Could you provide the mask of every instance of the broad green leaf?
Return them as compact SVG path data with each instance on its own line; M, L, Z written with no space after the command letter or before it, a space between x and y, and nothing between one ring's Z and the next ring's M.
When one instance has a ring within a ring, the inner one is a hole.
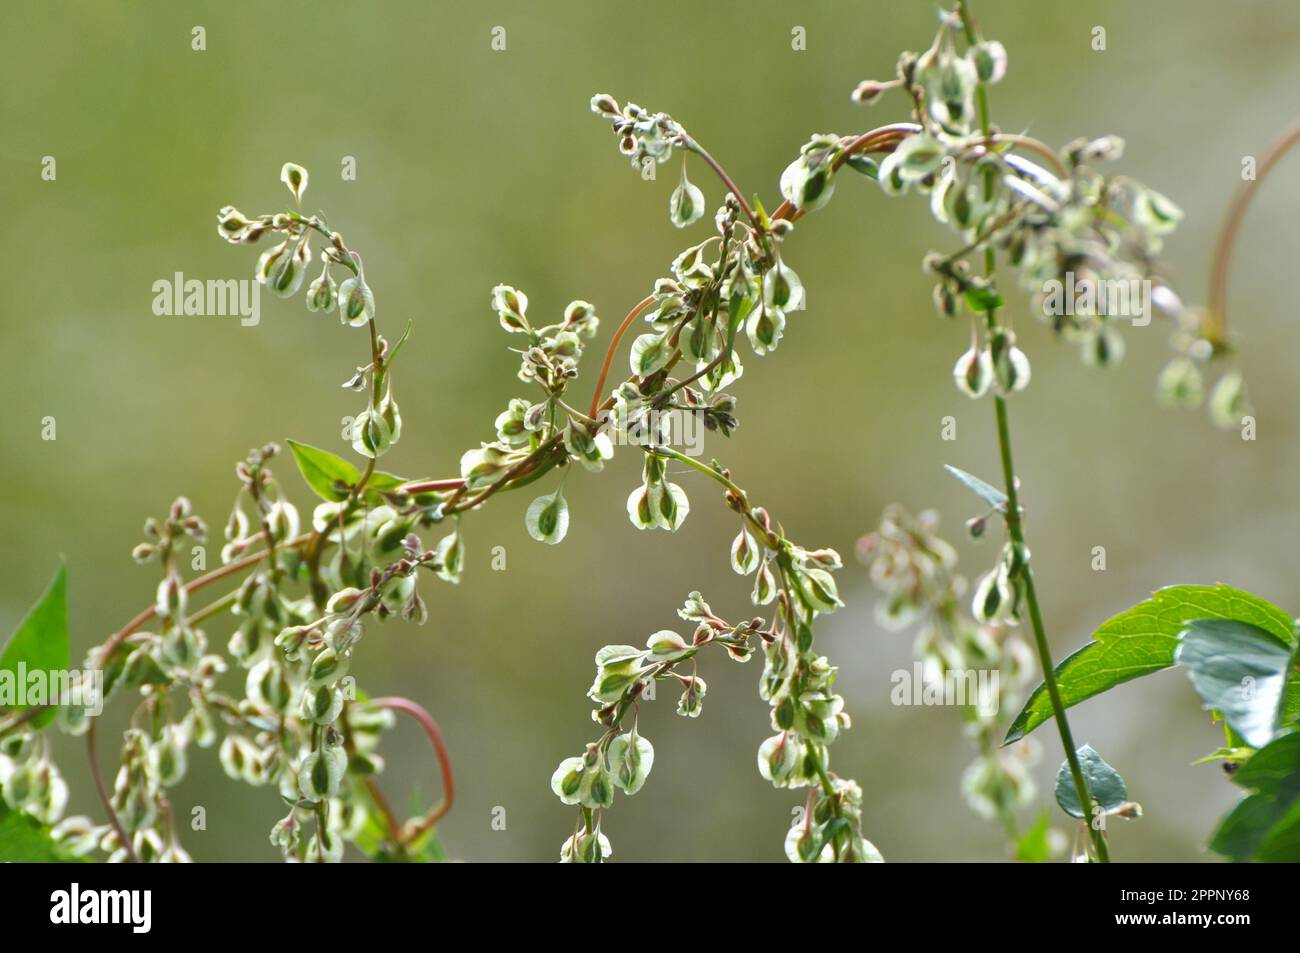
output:
M1206 708L1220 712L1227 723L1250 746L1261 749L1272 738L1278 725L1283 692L1292 656L1290 647L1280 645L1275 638L1257 627L1231 619L1194 620L1184 632L1174 655L1176 663L1186 669L1190 680Z
M4 802L0 799L0 863L40 863L81 862L79 858L63 849L52 839L49 828L27 814L10 810Z
M351 463L327 451L289 439L288 443L303 477L314 492L327 502L339 502L347 498L349 486L356 484L360 478L360 473Z
M945 465L945 469L979 497L992 507L1002 512L1006 511L1007 498L1006 494L979 478L965 471L950 465Z
M1084 745L1077 750L1077 755L1090 797L1099 804L1104 814L1112 813L1128 802L1126 785L1117 771L1111 766L1090 746ZM1091 815L1081 809L1067 760L1063 761L1057 776L1055 795L1057 802L1066 813L1076 818L1085 819Z
M413 480L383 471L376 470L367 481L367 488L382 491L391 491L402 485L418 481Z
M1294 620L1277 606L1241 590L1222 584L1211 586L1172 586L1156 591L1151 598L1105 622L1094 634L1094 640L1062 661L1055 670L1063 704L1068 708L1119 684L1172 666L1179 635L1189 622L1199 619L1234 619L1260 628L1285 645L1295 645ZM1020 739L1052 717L1051 702L1043 684L1038 685L1007 732L1004 745Z
M1253 860L1260 862L1282 862L1291 863L1300 862L1300 799L1295 799L1285 812L1266 832L1253 856Z
M52 580L44 593L27 615L8 641L0 657L0 672L11 672L16 681L20 662L27 671L57 672L69 670L70 660L66 584L66 565L61 559ZM32 727L39 729L49 724L56 716L56 708L50 707L31 720ZM20 711L27 706L19 706L13 710Z
M1300 731L1281 736L1259 750L1240 768L1232 776L1233 782L1246 789L1259 792L1271 797L1300 797Z
M1234 861L1300 861L1300 732L1280 736L1261 749L1231 776L1235 783L1252 792L1235 806L1220 824L1209 844L1212 850Z
M376 470L368 479L364 496L367 502L373 505L383 505L386 501L382 493L393 491L405 484L417 481L383 471Z

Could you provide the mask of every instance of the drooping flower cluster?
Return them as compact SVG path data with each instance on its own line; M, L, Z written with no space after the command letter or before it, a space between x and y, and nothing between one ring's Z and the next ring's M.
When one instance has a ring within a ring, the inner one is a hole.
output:
M755 652L754 637L765 658L759 693L771 705L771 725L777 734L760 744L757 761L760 775L778 788L810 788L808 803L786 840L786 853L793 862L880 860L880 855L861 833L862 795L856 783L830 773L828 747L849 723L843 699L832 690L836 669L814 650L812 629L815 618L841 605L832 573L841 563L834 550L808 551L790 542L773 526L765 509L752 506L724 469L698 466L726 488L725 502L742 517L742 529L730 548L730 564L739 575L756 575L751 601L758 607L776 602L776 614L770 623L760 617L734 624L717 616L697 591L691 593L677 615L697 626L690 642L668 629L651 635L644 649L623 645L607 645L596 654L597 675L587 695L599 705L592 717L607 730L582 755L563 760L552 777L552 788L563 803L580 806L575 832L562 846L561 859L570 862L601 862L612 854L608 838L602 831L603 812L613 803L615 788L632 795L641 787L653 761L653 747L638 731L639 703L655 681L676 678L684 689L677 706L678 715L698 718L707 687L695 669L695 656L705 645L718 644L736 661L746 662ZM647 451L647 468L663 469L660 458L688 460L677 452L663 448ZM687 660L692 664L689 676L676 671ZM630 713L633 724L625 735L622 723Z
M1034 803L1037 789L1028 771L1040 756L1036 746L1023 744L1000 748L1003 735L1035 674L1033 653L1018 631L1020 570L1011 543L1004 547L997 566L983 576L975 588L969 613L963 608L967 583L957 571L957 551L938 534L938 514L928 510L914 516L898 505L887 507L878 528L859 542L857 552L883 596L876 608L877 621L888 629L917 628L915 651L925 684L939 693L953 677L991 689L965 698L961 709L966 732L980 753L962 775L962 791L973 812L1000 823L1008 835L1011 852L1021 859L1048 859L1035 851L1048 840L1022 832L1016 813ZM976 680L975 673L998 672L997 680ZM977 517L970 525L982 534L984 519Z

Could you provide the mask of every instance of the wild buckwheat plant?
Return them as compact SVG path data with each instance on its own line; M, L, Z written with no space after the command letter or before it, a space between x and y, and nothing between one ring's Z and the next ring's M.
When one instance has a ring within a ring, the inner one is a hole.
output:
M218 213L218 235L234 245L263 245L255 277L280 297L298 297L357 336L362 362L342 376L360 404L348 434L356 463L302 441L262 445L239 462L220 568L186 579L177 547L206 538L207 526L182 496L162 519L150 519L132 556L160 572L155 601L88 655L77 701L35 701L0 714L1 838L42 859L99 854L115 861L186 861L168 794L185 775L193 748L214 748L231 779L271 789L286 811L268 837L287 861L340 861L348 843L375 860L429 860L441 856L434 829L454 800L450 761L435 719L411 699L366 696L348 672L368 633L393 615L422 622L427 613L421 577L457 584L466 562L462 519L496 496L556 477L520 513L531 538L558 545L571 521L563 480L572 465L599 473L620 444L641 456L642 478L628 496L627 515L635 529L676 531L691 509L670 463L710 480L740 524L726 557L763 616L724 620L694 591L677 612L687 626L599 649L591 688L595 737L555 769L550 786L577 813L559 858L576 863L611 858L605 815L619 792L635 795L647 782L656 754L638 719L655 683L677 683L679 716L707 718L700 657L763 658L758 690L771 711L749 754L764 781L806 793L783 847L791 861L881 861L866 833L862 790L829 754L850 723L832 662L816 649L815 624L840 606L835 550L802 546L716 459L707 463L672 447L672 420L690 419L727 438L735 431L744 342L756 358L773 353L805 304L804 286L786 258L798 222L828 203L845 168L892 197L916 193L954 234L953 250L923 256L939 315L968 324L969 342L953 368L957 388L992 403L1003 488L950 467L987 509L967 524L973 536L997 538L998 550L970 593L933 515L892 507L858 551L883 595L878 617L892 628L915 623L927 683L972 670L997 670L1004 678L961 708L978 757L962 779L970 806L1003 826L1014 858L1044 861L1060 851L1046 815L1024 828L1017 814L1036 798L1027 770L1036 754L1022 738L1052 719L1065 751L1055 799L1076 824L1075 860L1108 861L1107 817L1139 814L1116 770L1088 745L1076 746L1065 709L1124 680L1177 663L1226 726L1221 758L1248 794L1211 843L1233 859L1295 859L1300 798L1300 689L1293 618L1230 586L1176 586L1103 625L1092 642L1057 666L1050 655L1013 459L1008 401L1031 384L1026 343L1038 318L1095 365L1114 365L1124 352L1123 323L1145 324L1150 303L1173 321L1176 354L1158 383L1163 401L1186 406L1203 401L1207 371L1232 358L1225 311L1227 263L1249 192L1235 200L1216 259L1209 311L1185 308L1161 276L1156 255L1182 215L1164 195L1109 169L1123 149L1116 137L1080 138L1058 149L993 124L989 91L1007 76L1008 56L959 2L923 52L901 55L894 79L861 82L851 95L859 105L900 98L905 116L859 135L814 134L778 179L783 201L770 213L673 117L599 93L590 102L636 171L681 158L681 172L667 203L671 224L698 233L613 332L586 403L575 392L581 359L599 329L595 306L579 299L541 319L524 292L502 283L490 291L490 308L520 359L516 390L452 478L413 479L378 468L404 432L394 375L410 323L394 341L383 335L361 258L322 214L303 211L308 171L289 162L281 173L293 206L252 216L228 206ZM413 716L429 736L443 777L443 798L426 812L402 821L379 789L381 735L397 711ZM69 668L65 579L62 569L0 657L0 667ZM41 731L50 724L84 736L106 823L63 816L68 794ZM94 727L105 702L117 697L135 701L111 790L100 773ZM1247 408L1241 373L1230 366L1213 383L1208 402L1215 422L1236 427ZM319 502L301 513L273 472L288 455ZM1018 330L1000 283L1000 264L1028 296ZM693 158L722 183L716 211L687 171ZM624 338L639 324L628 349L627 377L609 381ZM1023 699L1035 661L1045 676L1012 721L1003 717ZM198 595L226 579L232 588L203 606ZM1300 137L1299 130L1269 156L1264 172Z

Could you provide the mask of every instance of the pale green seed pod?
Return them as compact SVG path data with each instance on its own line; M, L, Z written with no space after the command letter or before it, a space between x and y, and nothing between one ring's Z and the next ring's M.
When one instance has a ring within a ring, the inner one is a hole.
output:
M337 796L340 784L346 769L346 755L341 746L327 744L319 750L308 753L304 758L298 772L299 791L304 799L314 803Z
M573 835L565 841L561 848L560 862L565 863L603 863L612 856L612 849L608 838L597 829L594 833L580 832Z
M343 694L331 685L304 686L299 711L303 720L320 725L328 725L334 723L342 712L343 704Z
M802 156L787 166L781 176L779 185L782 195L797 208L809 211L817 210L829 202L834 192L834 180L828 152L819 159L810 162L808 156Z
M218 212L218 236L231 243L237 244L244 241L253 223L237 209L232 206L226 206Z
M338 304L342 322L353 327L361 327L375 318L375 304L373 294L362 273L344 280L338 290Z
M1009 331L999 329L991 335L989 349L993 365L994 381L1000 393L1005 395L1022 390L1028 385L1030 378L1030 366L1027 356L1015 344L1015 336Z
M161 738L150 746L148 752L148 769L151 777L157 785L163 788L171 787L179 783L186 775L187 765L184 743L185 739L180 728L175 725L167 725L163 730Z
M985 574L977 584L972 600L972 615L979 622L985 624L1003 619L1013 606L1013 594L1008 586L1003 568L1000 567Z
M569 511L567 502L558 489L555 493L539 497L530 504L525 515L525 526L530 536L537 541L552 544L559 544L567 533L569 522Z
M579 803L590 809L601 809L608 808L613 804L615 789L610 773L603 764L597 763L584 771L579 791Z
M278 713L283 713L288 707L292 699L292 690L283 668L271 658L266 658L256 664L250 669L246 679L245 690L247 697L260 707L269 708Z
M352 445L354 450L366 457L377 458L387 451L392 444L392 431L387 421L379 411L373 408L368 408L357 417L353 425L353 436Z
M326 269L308 286L306 304L309 311L328 313L336 307L338 300L338 287Z
M803 307L805 296L802 282L793 270L778 260L767 271L763 277L764 303L770 307L774 307L784 312L799 310Z
M747 528L743 528L734 540L730 550L730 560L733 571L742 576L747 575L755 570L758 566L761 554L756 540Z
M627 511L633 526L641 530L653 528L656 524L655 512L653 506L651 486L643 484L635 489L630 495L627 502Z
M527 295L507 285L502 284L494 287L492 291L492 307L497 311L500 323L504 330L511 333L521 333L531 330L526 314L528 303Z
M286 162L282 167L280 178L294 197L296 202L301 205L302 196L308 185L309 176L306 169L292 162Z
M1212 422L1217 426L1225 429L1240 426L1242 417L1250 411L1243 376L1236 370L1225 373L1216 384L1210 395L1208 407Z
M1084 363L1090 366L1104 368L1118 364L1123 358L1125 351L1124 339L1109 328L1102 327L1087 335L1083 340L1081 353Z
M689 718L697 718L702 712L702 703L707 691L707 683L699 675L688 677L689 681L678 701L676 711L681 716Z
M381 401L378 408L378 413L388 427L389 436L388 441L389 448L400 440L402 429L402 423L399 408L392 396L392 388L390 384L386 391L385 396Z
M1169 362L1160 374L1157 387L1158 397L1161 403L1166 406L1190 408L1200 406L1204 398L1202 375L1195 363L1184 357L1176 357Z
M307 267L310 263L311 253L307 242L303 239L290 251L282 251L267 262L261 273L264 277L263 282L278 296L286 298L291 297L298 292L302 285Z
M959 390L973 399L983 396L988 390L993 378L993 366L989 351L972 347L959 358L953 368L953 379Z
M334 649L327 647L320 652L312 662L308 675L309 683L314 687L325 685L332 685L347 674L350 664L350 657L347 653L342 654L336 653Z
M612 739L607 750L607 756L612 772L611 779L614 785L629 795L637 793L644 784L652 768L654 757L653 745L633 730L629 735L619 735Z
M1007 66L1007 55L1004 45L997 41L985 41L976 44L968 51L968 55L974 65L976 73L982 83L996 84L1004 77Z
M759 567L751 597L753 604L759 606L768 604L776 597L777 589L775 577L768 565L768 560L764 557L760 562Z
M579 803L579 793L585 768L585 763L583 757L571 757L562 761L552 776L551 783L552 790L563 803L570 805L575 805Z
M343 857L344 849L344 840L339 834L328 830L308 835L306 858L306 863L340 863Z
M800 764L801 746L797 737L786 731L782 732L767 739L761 744L758 753L758 771L763 778L778 787L785 787Z
M156 595L155 610L159 618L181 618L185 613L187 602L187 594L178 577L173 573L169 573L158 586Z
M705 214L705 200L702 191L688 180L684 163L680 182L671 194L669 204L670 220L676 228L685 228L696 222Z

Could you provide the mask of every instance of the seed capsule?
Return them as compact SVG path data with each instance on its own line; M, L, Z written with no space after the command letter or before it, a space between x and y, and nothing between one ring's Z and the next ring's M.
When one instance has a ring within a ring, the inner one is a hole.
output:
M1028 385L1030 378L1030 366L1027 356L1015 344L1015 335L1010 331L999 329L991 336L989 349L992 359L994 376L999 392L1004 395L1022 390Z
M953 377L958 389L974 400L987 392L993 377L993 366L989 352L972 347L959 358L953 368Z
M338 292L337 285L327 271L323 271L309 286L306 301L308 309L313 312L330 312L335 308L338 298Z
M347 278L338 288L338 297L341 321L353 327L358 327L366 324L375 317L375 305L373 293L365 281L362 274Z

